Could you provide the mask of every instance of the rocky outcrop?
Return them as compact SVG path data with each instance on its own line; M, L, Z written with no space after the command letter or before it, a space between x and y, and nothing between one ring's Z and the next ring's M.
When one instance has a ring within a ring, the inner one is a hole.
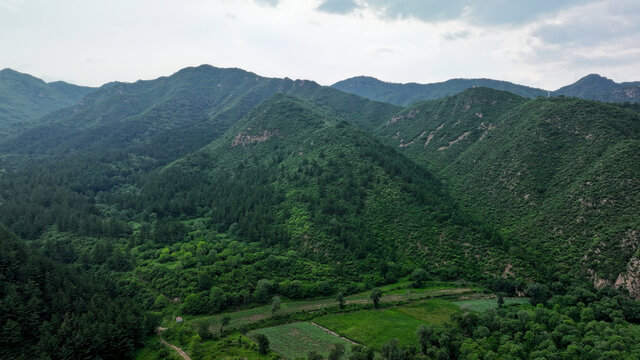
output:
M621 287L626 288L629 292L630 296L636 299L640 299L640 254L635 254L630 260L627 265L626 271L620 274L616 280L615 287L619 288Z

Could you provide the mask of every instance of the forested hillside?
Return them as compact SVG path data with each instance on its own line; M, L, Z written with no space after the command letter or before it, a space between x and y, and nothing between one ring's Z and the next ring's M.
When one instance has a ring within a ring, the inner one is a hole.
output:
M186 68L168 77L132 83L112 83L89 95L79 104L50 114L39 121L44 125L25 132L15 139L4 143L0 148L6 153L62 155L98 151L119 150L165 162L175 159L211 142L263 100L277 93L288 93L315 101L318 105L327 107L336 114L363 128L372 128L384 117L400 109L388 104L378 103L322 86L312 81L266 78L238 69L223 69L204 65L196 68Z
M220 233L227 232L246 242L281 250L283 255L293 250L299 256L329 266L337 284L360 283L364 277L369 285L384 283L405 275L417 266L425 266L432 275L453 279L461 276L478 280L499 275L506 265L501 240L496 233L460 211L434 176L370 136L307 102L291 97L278 95L255 108L248 116L221 138L205 148L145 177L134 187L127 187L111 195L110 200L139 221L148 222L157 218L159 222L175 219L201 219ZM252 288L256 284L242 283L232 285L218 281L226 289ZM292 272L289 281L305 280Z
M90 93L63 82L44 85L77 100L68 107L54 109L0 140L0 322L0 359L132 358L134 349L144 346L140 359L168 358L168 351L152 330L183 347L195 360L207 354L256 359L277 358L245 336L251 330L315 319L328 314L340 316L371 316L363 329L376 326L377 316L402 313L409 325L438 315L438 325L428 326L429 339L419 338L420 351L410 346L416 328L402 345L362 341L371 350L354 350L341 359L370 359L376 351L388 360L421 358L476 359L491 353L513 358L534 357L623 358L636 352L639 305L628 297L639 297L640 113L634 104L608 104L566 97L529 99L537 89L519 88L527 98L508 92L452 81L432 94L459 93L437 100L423 101L404 107L371 100L304 80L266 78L238 69L222 69L203 65L150 81L108 84ZM497 311L481 314L453 305L452 300L471 301L498 307ZM512 300L513 307L503 308L505 296L529 296ZM392 101L405 104L410 93Z
M17 135L26 128L38 124L38 118L51 112L75 104L86 94L94 90L93 88L73 85L63 82L46 83L38 78L9 69L2 69L0 73L0 137L4 138Z
M508 93L478 88L442 100L419 103L394 116L376 132L410 157L436 171L448 180L453 194L475 213L504 228L503 232L523 243L531 262L541 266L540 272L574 272L577 262L584 274L600 286L617 282L638 296L636 269L638 244L640 192L639 144L640 136L640 118L637 113L611 105L576 99L559 98L527 100Z
M209 66L203 66L196 68L187 68L169 77L129 84L110 84L87 96L80 104L52 113L41 120L45 125L25 131L19 137L0 143L0 167L7 171L0 179L3 185L0 190L4 204L0 209L1 220L22 237L35 238L47 227L55 224L62 231L79 231L83 234L103 234L116 237L128 228L119 216L97 216L106 210L96 208L96 198L118 186L129 184L137 177L194 151L215 139L265 98L279 92L292 92L308 98L334 116L363 128L370 128L399 109L395 106L371 101L308 81L264 78L238 69L220 69Z
M138 301L135 290L126 288L119 280L110 279L107 272L76 269L58 264L34 250L29 249L21 240L0 225L0 323L0 357L4 359L25 359L43 358L56 359L89 358L118 359L130 357L146 333L154 328L154 320L145 314L143 304Z

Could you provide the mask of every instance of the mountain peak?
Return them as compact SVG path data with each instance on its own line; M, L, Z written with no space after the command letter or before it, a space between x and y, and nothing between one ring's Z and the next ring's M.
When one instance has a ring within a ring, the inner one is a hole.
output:
M575 84L584 83L602 84L606 84L615 85L616 84L613 80L609 79L598 74L593 73L585 76L580 79Z

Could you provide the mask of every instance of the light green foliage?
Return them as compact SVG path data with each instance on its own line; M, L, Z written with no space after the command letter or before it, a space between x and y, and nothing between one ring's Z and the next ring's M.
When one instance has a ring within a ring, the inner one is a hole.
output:
M272 350L280 354L288 359L294 359L300 356L306 357L308 353L314 351L326 358L329 354L333 344L340 344L349 351L351 344L334 335L329 334L320 328L307 322L301 322L284 325L251 331L248 335L259 333L264 334L269 338Z
M450 316L458 312L458 307L446 301L430 300L421 303L380 310L366 310L350 313L329 315L318 318L313 321L337 333L363 345L370 346L380 350L385 343L394 338L398 339L401 344L415 344L415 332L421 324L430 323L442 324L450 321Z
M491 299L482 299L466 300L454 301L453 303L459 306L473 311L482 312L498 308L498 304L497 299L493 298ZM518 298L504 297L504 306L523 304L529 304L530 302L528 298Z
M235 334L219 340L212 340L201 342L199 346L202 355L202 359L236 359L259 360L274 360L279 359L279 356L273 352L268 352L265 354L260 354L258 345L250 338L242 335ZM191 350L187 348L188 352Z

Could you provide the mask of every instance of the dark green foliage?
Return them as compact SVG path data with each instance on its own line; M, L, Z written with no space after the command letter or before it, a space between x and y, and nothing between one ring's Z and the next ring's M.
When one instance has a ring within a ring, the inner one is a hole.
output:
M343 292L339 292L336 296L336 300L338 303L340 309L344 308L345 303L344 296Z
M542 304L546 304L547 301L551 298L552 294L548 287L544 284L540 284L534 283L536 284L529 284L525 290L525 294L529 297L532 305Z
M576 99L558 98L527 100L508 93L482 88L475 88L450 98L417 104L405 110L376 131L410 157L434 170L447 179L452 195L462 201L465 207L502 230L497 231L486 228L481 230L493 245L509 250L516 275L535 277L548 283L561 274L605 279L613 283L634 257L635 249L622 239L636 238L640 205L640 113L617 106ZM576 274L576 263L581 271Z
M431 339L434 333L434 327L433 323L428 325L421 325L418 329L416 333L417 338L420 351L422 354L426 354L428 349L431 345Z
M475 87L486 87L498 90L508 91L524 97L533 98L540 96L546 96L548 92L545 90L533 88L508 82L488 79L453 79L440 83L422 84L412 83L404 84L388 83L369 77L361 76L343 80L331 86L337 89L377 101L381 101L403 106L409 105L419 101L437 99L457 94L467 89Z
M281 297L275 296L272 299L271 304L272 308L271 309L272 316L275 315L280 309L282 304L280 298Z
M345 350L344 345L335 343L337 344L333 345L329 354L327 360L340 360L344 354Z
M359 346L356 346L352 347L351 352L349 355L349 360L373 360L375 354L373 349L371 348L367 348Z
M271 295L273 290L273 283L270 281L265 279L261 279L257 284L253 294L254 301L265 304L271 299Z
M324 360L323 356L320 354L314 351L310 351L307 357L307 360Z
M205 320L201 320L196 322L196 331L198 335L199 335L201 339L206 340L211 339L213 334L209 331L209 322Z
M227 316L226 316L222 318L220 330L220 334L223 334L223 331L224 327L228 325L231 319Z
M423 282L427 280L428 278L428 273L422 268L415 268L411 274L410 278L412 282L412 286L415 288L419 288L422 287Z
M372 289L370 294L370 298L373 304L374 308L377 308L382 294L380 289L376 288Z
M256 341L258 345L258 352L261 354L267 354L270 350L270 346L268 338L263 334L258 333L254 336Z
M381 351L382 357L386 360L408 360L415 359L416 355L416 349L410 346L405 346L399 347L397 339L391 339L388 343L384 344Z
M304 81L262 78L237 69L217 69L205 66L183 70L167 78L128 84L112 84L90 94L77 107L60 110L42 119L51 123L0 143L0 220L34 246L31 251L12 236L0 255L1 358L114 358L126 358L161 316L213 314L285 297L294 299L338 295L332 311L343 311L345 294L360 292L408 276L418 288L427 279L484 281L494 291L515 296L525 290L536 308L506 306L490 314L460 313L453 326L425 326L416 332L418 349L388 344L387 358L472 358L476 355L510 358L616 358L637 353L637 335L626 322L640 322L640 305L614 291L572 286L580 276L609 281L636 276L638 214L640 194L640 114L632 104L610 105L568 98L528 100L509 93L476 87L448 99L416 104L393 116L400 109ZM167 331L195 357L207 358L211 322L199 322ZM311 318L315 315L282 313L274 300L272 316L243 328ZM373 359L373 351L353 350L349 358ZM362 130L374 129L391 147ZM78 95L80 91L58 83L55 87ZM376 308L381 294L374 289L370 298ZM435 171L447 181L443 184L426 167ZM348 311L369 305L349 304ZM219 325L223 333L230 317Z
M107 279L106 274L80 274L67 267L59 265L26 247L24 243L0 225L0 323L0 358L11 359L51 358L56 359L81 357L86 358L118 359L131 357L135 346L141 341L146 332L153 328L153 322L144 315L139 298L124 285Z
M140 81L132 84L116 83L105 86L85 97L81 104L46 115L41 122L47 124L25 131L16 139L0 139L0 179L4 204L0 210L0 220L22 237L33 239L54 224L59 230L91 235L121 237L128 229L123 229L116 214L119 209L109 208L109 222L99 218L96 204L111 206L112 200L122 200L128 209L135 198L132 185L142 173L147 173L200 148L217 138L261 102L279 92L291 93L307 98L337 119L347 120L360 127L370 129L399 109L393 105L378 103L311 82L264 78L238 69L220 69L209 66L182 69L172 76L149 81ZM169 208L151 209L163 216L168 210L191 216L201 205L198 198L183 198L178 195ZM194 185L204 185L195 178L187 180ZM163 242L174 240L162 237Z

